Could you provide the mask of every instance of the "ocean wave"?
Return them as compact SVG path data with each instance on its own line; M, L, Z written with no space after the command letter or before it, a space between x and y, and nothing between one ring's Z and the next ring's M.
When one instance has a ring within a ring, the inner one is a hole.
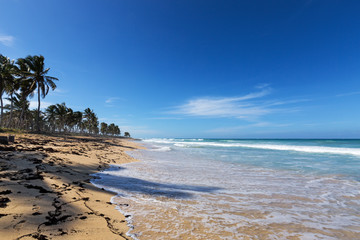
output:
M174 141L174 139L165 139L167 138L162 139L158 138L160 139L156 138L152 138L150 139L142 139L142 141L152 143L163 143L167 144L175 142Z
M173 150L170 148L172 147L165 146L159 147L161 146L155 146L158 148L148 149L150 151L161 152L165 152Z
M152 143L163 143L168 144L182 142L201 142L205 140L201 138L186 139L188 138L176 138L178 139L170 138L152 138L148 139L142 139L142 141Z
M186 148L199 147L213 147L236 148L246 148L265 149L269 150L290 151L304 152L311 153L330 154L351 155L355 156L360 157L360 148L331 147L323 146L316 146L296 145L274 144L241 143L237 140L232 140L206 141L202 139L181 139L159 138L154 138L152 139L144 139L143 141L151 143L168 144L178 147ZM170 151L163 149L157 151Z
M265 149L270 150L291 151L295 151L313 153L338 154L342 154L360 156L360 148L341 148L335 147L313 146L309 146L287 145L263 144L253 144L231 143L226 143L204 142L182 142L174 144L179 147L192 147L196 146L209 147L237 147L248 148Z

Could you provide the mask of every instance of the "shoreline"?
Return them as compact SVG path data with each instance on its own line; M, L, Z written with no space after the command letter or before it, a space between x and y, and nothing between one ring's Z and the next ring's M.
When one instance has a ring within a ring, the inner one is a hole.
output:
M128 239L132 239L125 234L130 230L123 214L110 202L115 193L97 187L91 183L92 175L108 168L110 164L120 164L138 161L124 152L142 148L130 139L105 137L71 136L61 135L53 136L34 134L15 134L15 143L7 145L0 145L0 234L6 239L64 239Z

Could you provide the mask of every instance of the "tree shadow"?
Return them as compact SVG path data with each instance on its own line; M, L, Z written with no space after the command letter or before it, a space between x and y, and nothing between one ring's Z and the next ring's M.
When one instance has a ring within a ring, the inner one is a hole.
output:
M195 195L191 192L198 192L209 193L214 192L222 188L209 186L190 185L169 183L161 183L149 181L137 178L121 176L110 174L127 168L121 167L113 167L106 170L106 172L101 172L94 174L95 178L92 182L96 185L101 185L101 187L117 192L116 190L126 191L131 192L145 194L145 195L162 196L170 198L191 198Z

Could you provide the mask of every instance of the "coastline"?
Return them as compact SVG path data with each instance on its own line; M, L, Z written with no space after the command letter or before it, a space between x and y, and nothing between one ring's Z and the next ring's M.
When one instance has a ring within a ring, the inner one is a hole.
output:
M122 164L137 161L124 152L142 148L132 141L124 138L73 136L62 135L54 136L31 134L15 134L15 143L7 145L0 145L0 234L6 239L65 239L132 239L125 234L130 230L124 217L111 202L114 193L98 188L90 182L93 174L108 168L110 164Z
M294 142L252 140L246 143L255 145L260 148L245 148L242 140L176 139L144 139L144 145L148 150L144 152L138 151L130 153L133 157L143 160L136 163L112 168L96 174L101 178L94 180L99 186L117 191L120 197L113 197L113 202L120 206L125 214L133 221L134 230L129 232L142 239L269 239L273 238L290 239L358 239L359 231L359 191L359 183L356 179L360 165L355 154L343 145L355 147L358 145L347 145L345 141L316 141L307 144L302 140ZM312 153L314 146L322 150L327 149L327 153ZM348 151L335 155L333 150L340 147ZM288 150L299 146L303 147L303 152ZM274 149L262 149L265 144L274 146ZM277 150L280 145L285 150ZM197 146L201 143L202 147Z

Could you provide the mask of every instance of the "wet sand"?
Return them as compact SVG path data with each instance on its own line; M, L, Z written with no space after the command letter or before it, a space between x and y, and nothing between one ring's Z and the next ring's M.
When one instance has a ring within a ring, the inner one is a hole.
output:
M110 198L115 194L96 187L90 183L91 175L108 167L109 164L119 164L137 161L123 152L138 148L134 142L124 139L100 137L59 136L49 136L33 134L15 135L15 142L8 145L0 145L0 233L1 239L98 239L130 239L126 234L128 229L125 217L119 212L115 210L115 206L110 203Z

